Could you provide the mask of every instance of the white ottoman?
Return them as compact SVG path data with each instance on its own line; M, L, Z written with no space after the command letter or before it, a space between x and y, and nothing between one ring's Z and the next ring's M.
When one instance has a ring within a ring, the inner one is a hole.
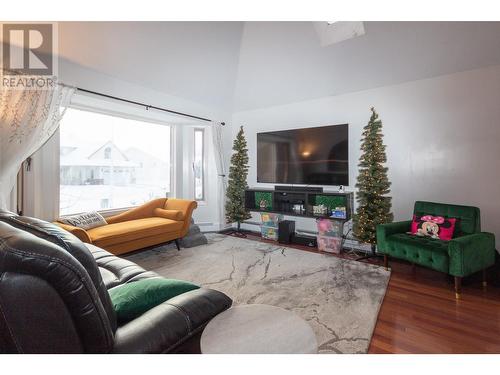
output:
M292 312L278 307L267 305L255 304L253 305L241 305L233 307L223 312L210 321L203 332L201 338L201 352L208 354L307 354L318 353L316 336L307 322Z

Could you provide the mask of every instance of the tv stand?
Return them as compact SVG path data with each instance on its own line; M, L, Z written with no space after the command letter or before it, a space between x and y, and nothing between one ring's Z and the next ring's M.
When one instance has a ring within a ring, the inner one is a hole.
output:
M280 186L276 186L275 189L257 188L253 188L245 190L245 208L251 211L276 213L289 216L316 218L329 218L335 220L347 221L351 219L353 206L353 198L354 194L351 192L324 192L320 190L311 191L310 188L298 187L294 187L291 191L288 186L284 189ZM330 211L338 207L345 207L346 214L345 218L330 217L330 212L323 214L315 214L313 206L326 205ZM301 206L304 208L300 210L296 208Z
M323 188L321 187L311 187L305 186L307 187L299 186L280 185L276 185L274 189L277 191L291 191L310 192L323 192Z

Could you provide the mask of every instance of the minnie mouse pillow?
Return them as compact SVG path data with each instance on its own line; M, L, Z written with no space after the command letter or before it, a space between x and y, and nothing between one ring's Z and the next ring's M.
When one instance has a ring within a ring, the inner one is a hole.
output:
M439 239L448 241L452 239L457 218L447 218L440 216L436 216L428 215L420 216L414 215L413 220L411 226L411 233L418 236L430 237L435 239Z

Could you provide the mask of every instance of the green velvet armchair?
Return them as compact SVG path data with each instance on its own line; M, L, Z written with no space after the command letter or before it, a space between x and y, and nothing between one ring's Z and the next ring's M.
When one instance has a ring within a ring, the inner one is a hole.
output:
M476 207L417 201L414 206L414 215L420 216L426 214L453 218L457 218L453 239L449 241L445 241L428 237L421 237L409 234L412 220L379 225L377 227L377 250L384 255L384 263L387 268L389 257L401 259L454 276L455 284L455 295L458 300L461 295L461 278L483 270L483 286L486 286L486 269L495 264L495 238L492 233L481 232L480 215L480 210Z

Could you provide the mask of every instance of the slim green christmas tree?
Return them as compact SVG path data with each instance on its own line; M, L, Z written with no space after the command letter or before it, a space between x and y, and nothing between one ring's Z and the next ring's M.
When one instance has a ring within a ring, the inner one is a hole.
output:
M354 234L359 240L372 245L372 254L375 254L376 236L376 225L393 221L393 216L391 209L391 197L387 196L390 191L390 184L387 174L388 168L383 165L387 160L385 150L386 146L383 144L382 123L373 107L372 106L370 120L363 130L361 142L361 148L362 154L359 161L359 174L357 179L356 188L358 188L357 197L358 207L354 216Z
M247 144L242 125L233 143L233 148L234 153L231 157L231 164L229 170L229 177L228 186L226 192L227 199L225 209L226 207L226 219L227 223L237 223L238 233L240 230L241 222L247 219L251 218L250 212L245 208L245 189L247 189L248 161L248 153Z

